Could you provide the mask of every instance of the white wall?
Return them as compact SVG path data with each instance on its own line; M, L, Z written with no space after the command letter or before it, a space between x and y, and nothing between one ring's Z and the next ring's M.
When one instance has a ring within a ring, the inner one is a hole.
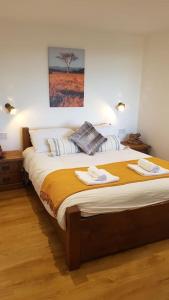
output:
M156 34L149 37L145 40L144 59L142 81L142 91L140 104L139 123L139 129L143 136L144 140L152 146L152 153L165 159L169 159L169 142L168 138L169 128L169 34Z
M9 139L0 142L4 149L16 149L21 147L20 128L23 126L35 127L46 126L60 126L65 125L76 126L87 120L95 123L110 122L119 128L125 128L128 132L137 130L138 112L138 106L140 90L142 59L142 38L138 36L96 33L90 33L61 27L23 24L6 24L0 24L0 104L3 106L6 102L8 97L12 98L18 112L14 117L5 113L0 113L0 132L7 132ZM86 52L85 93L85 108L49 108L48 80L48 67L47 52L48 46L56 46L80 48L84 48ZM123 113L117 113L114 107L120 99L127 104L127 110Z

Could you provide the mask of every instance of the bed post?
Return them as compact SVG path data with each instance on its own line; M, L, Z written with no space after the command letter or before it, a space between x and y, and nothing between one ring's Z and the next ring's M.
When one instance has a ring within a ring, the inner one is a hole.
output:
M28 127L24 127L23 129L22 127L22 144L23 150L24 150L32 145L31 142L30 136L29 133L29 129Z
M66 259L69 270L73 270L79 268L80 266L81 253L80 244L80 212L78 206L71 206L73 207L68 207L66 210Z

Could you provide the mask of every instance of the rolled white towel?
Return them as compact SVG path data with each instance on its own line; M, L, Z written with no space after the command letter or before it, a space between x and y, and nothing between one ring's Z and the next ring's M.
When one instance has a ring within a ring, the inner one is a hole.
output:
M75 171L75 174L80 181L87 185L95 185L111 183L119 181L120 178L117 176L115 176L105 170L103 170L105 173L107 178L105 179L107 180L97 180L91 176L90 176L88 172L84 171Z
M160 166L157 165L145 159L140 159L138 162L138 166L139 166L143 169L149 172L158 173L160 170Z
M104 181L108 178L107 177L105 173L104 170L100 169L99 169L95 166L90 166L88 169L88 174L94 179L100 181Z

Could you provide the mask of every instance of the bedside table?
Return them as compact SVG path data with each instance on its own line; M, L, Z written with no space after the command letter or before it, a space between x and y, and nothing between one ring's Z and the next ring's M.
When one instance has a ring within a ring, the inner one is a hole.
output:
M142 143L144 144L132 144L124 141L124 142L121 143L126 146L127 146L132 149L137 151L142 152L146 154L149 154L151 147L152 146Z
M7 151L5 152L4 153L4 157L0 159L0 191L4 190L13 189L19 188L23 186L23 180L22 175L23 169L22 164L23 166L23 161L22 152L20 151Z

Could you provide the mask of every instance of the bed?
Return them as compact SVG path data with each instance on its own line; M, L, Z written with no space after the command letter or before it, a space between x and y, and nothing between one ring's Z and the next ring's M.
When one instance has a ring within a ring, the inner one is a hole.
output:
M69 270L73 270L79 268L81 263L89 260L108 255L164 239L169 238L169 178L165 178L139 183L129 184L126 186L121 186L81 192L71 196L63 202L58 211L57 218L55 218L49 206L43 202L43 204L51 217L52 222L54 223L59 236L64 245L66 260ZM56 168L69 168L81 166L89 166L91 163L98 164L148 157L148 155L129 149L107 154L99 153L92 158L82 153L76 154L74 156L54 159L44 154L36 154L31 146L31 142L28 128L22 128L24 156L24 163L25 169L38 195L40 196L40 187L45 177Z

